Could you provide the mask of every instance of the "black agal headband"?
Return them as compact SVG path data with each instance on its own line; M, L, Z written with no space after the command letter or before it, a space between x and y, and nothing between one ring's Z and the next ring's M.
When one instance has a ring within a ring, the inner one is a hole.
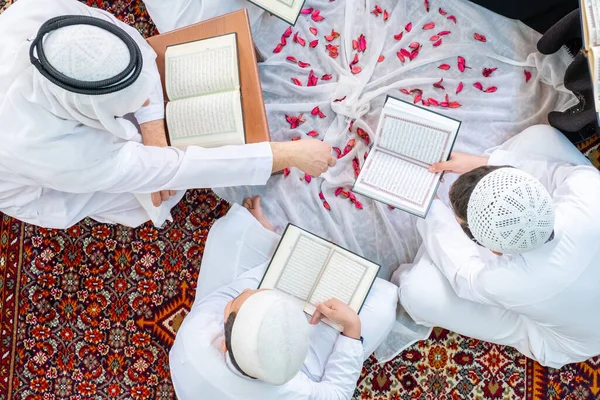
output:
M95 17L76 15L65 15L53 18L45 22L40 28L36 37L31 44L29 53L31 62L43 76L56 85L70 92L87 95L103 95L113 93L131 86L138 79L143 67L143 61L141 51L135 40L122 29L107 21ZM56 70L47 59L43 47L43 37L52 31L71 25L89 25L101 28L113 34L124 42L130 52L130 63L122 72L111 78L97 81L83 81L71 78ZM37 59L34 54L37 53Z

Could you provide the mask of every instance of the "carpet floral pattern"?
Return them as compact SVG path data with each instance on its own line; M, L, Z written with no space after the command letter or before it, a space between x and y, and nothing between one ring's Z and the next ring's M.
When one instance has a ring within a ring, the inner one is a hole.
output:
M47 230L25 224L0 214L0 400L175 399L168 368L168 353L178 328L193 302L195 287L206 237L214 221L226 213L229 206L209 191L190 191L174 211L174 222L160 231L148 224L137 229L106 225L86 220L66 231ZM415 345L390 362L379 366L373 357L365 363L355 394L355 399L457 399L600 400L600 358L596 358L558 370L544 368L511 349L463 337L437 328L428 340ZM156 32L140 0L85 0L86 5L107 9L148 37ZM596 139L581 145L594 162L600 160ZM8 7L13 0L0 0L0 12Z

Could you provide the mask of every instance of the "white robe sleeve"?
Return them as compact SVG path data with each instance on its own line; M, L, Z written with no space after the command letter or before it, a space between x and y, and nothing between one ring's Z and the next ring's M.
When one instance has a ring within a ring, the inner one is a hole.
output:
M165 111L164 98L162 86L160 80L156 82L155 87L151 93L149 98L150 102L147 106L143 107L134 113L135 118L139 125L152 121L163 119L165 115Z
M497 257L497 262L494 269L486 268L486 264L480 256L478 246L466 236L455 219L453 213L437 198L432 204L427 218L418 221L417 227L423 239L424 245L430 257L447 279L458 296L465 299L485 304L502 305L502 301L492 294L493 290L491 288L495 279L501 279L504 264L520 262L519 258Z
M92 149L88 149L89 156L80 156L86 159L77 163L81 168L57 167L57 164L73 162L69 159L62 160L55 158L54 168L50 170L36 168L30 171L41 185L59 191L74 193L104 192L111 193L150 193L162 190L184 190L194 188L207 188L265 184L271 175L273 157L269 142L236 146L226 146L218 148L204 148L191 146L184 150L171 147L161 147L146 146L136 142L127 142L112 152L96 155L96 161L88 159L94 156Z
M309 400L348 400L352 398L362 369L364 349L361 341L340 335L337 340L334 349L329 358L322 378L320 382L313 381L306 375L300 372L289 384L289 388L292 392L307 394ZM290 398L294 397L290 392Z

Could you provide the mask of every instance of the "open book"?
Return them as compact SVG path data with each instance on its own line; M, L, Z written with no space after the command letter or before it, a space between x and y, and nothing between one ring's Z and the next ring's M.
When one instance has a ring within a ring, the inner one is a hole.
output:
M240 78L236 34L232 33L197 41L169 46L165 53L165 85L169 101L166 108L166 118L169 137L172 146L179 147L194 145L205 147L215 147L227 145L246 144L240 89Z
M461 122L392 97L388 96L380 117L373 146L353 187L353 191L421 217L425 217L437 190L442 174L428 172L430 165L449 159Z
M380 266L292 224L288 224L276 251L258 288L274 289L287 293L303 304L304 311L310 315L315 312L317 303L326 301L332 298L336 298L346 303L358 313L360 310L379 271ZM342 327L323 318L323 322L341 331Z
M304 4L305 0L248 0L252 3L283 20L291 25L295 25L297 19Z
M592 81L595 107L598 117L600 123L600 90L600 1L594 0L580 0L581 19L583 35L583 46L588 59Z

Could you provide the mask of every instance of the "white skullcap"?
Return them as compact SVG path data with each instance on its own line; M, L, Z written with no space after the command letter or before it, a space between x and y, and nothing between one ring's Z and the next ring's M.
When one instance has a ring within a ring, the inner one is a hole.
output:
M240 307L233 325L231 339L231 351L236 362L243 372L248 375L274 385L281 385L292 379L299 371L307 355L309 344L310 331L308 322L301 307L284 294L273 290L264 290L251 295Z
M532 250L545 243L550 238L554 228L554 205L551 196L542 184L532 176L527 173L514 168L499 168L490 173L480 180L474 189L469 200L467 210L467 220L469 228L474 238L482 245L491 250L503 253L522 253Z
M101 28L90 25L72 25L57 29L47 34L43 43L44 52L50 65L66 76L81 81L91 82L112 78L125 70L130 62L130 53L125 43L115 35Z

